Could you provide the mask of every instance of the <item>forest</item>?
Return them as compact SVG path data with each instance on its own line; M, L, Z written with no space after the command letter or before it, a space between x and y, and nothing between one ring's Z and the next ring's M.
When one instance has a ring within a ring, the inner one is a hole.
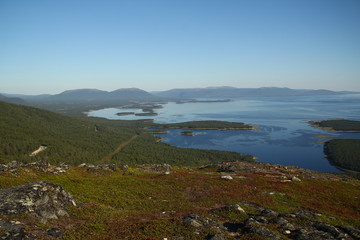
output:
M349 170L360 172L360 139L334 139L325 143L324 147L324 151L328 158L331 164L338 167Z
M310 124L316 127L330 129L336 131L343 131L356 132L360 131L360 121L351 120L341 119L335 119L337 120L332 120L314 121L310 122Z
M31 162L39 160L44 160L56 164L63 162L73 165L85 162L90 163L98 163L129 139L135 138L118 153L112 155L108 162L120 164L143 163L167 163L177 165L188 165L205 164L214 162L243 160L254 161L251 156L230 152L177 148L158 141L159 138L146 133L143 129L155 125L151 120L128 121L122 120L110 120L99 118L71 117L31 107L23 106L0 102L0 161L7 162L14 160L25 162ZM29 155L42 145L47 146L45 150L34 156Z

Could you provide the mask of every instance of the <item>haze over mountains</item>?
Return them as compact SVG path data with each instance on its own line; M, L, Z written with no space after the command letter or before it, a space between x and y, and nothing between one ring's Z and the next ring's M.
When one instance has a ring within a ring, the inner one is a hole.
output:
M327 90L309 90L297 89L283 88L273 87L251 88L246 88L224 87L210 87L206 88L180 89L175 89L154 93L158 96L168 98L226 98L249 97L270 97L293 96L302 96L325 95L331 95L348 93L350 92L338 92Z
M227 98L250 97L273 97L296 96L334 95L352 93L356 92L321 90L310 90L296 89L272 87L254 88L217 87L208 87L206 88L195 88L173 89L165 91L147 92L137 88L125 88L116 90L111 92L95 89L84 89L68 90L59 94L51 95L47 94L37 95L6 94L0 95L0 101L22 104L26 101L41 101L62 103L77 102L95 102L102 103L128 100L157 101L167 99L209 98Z

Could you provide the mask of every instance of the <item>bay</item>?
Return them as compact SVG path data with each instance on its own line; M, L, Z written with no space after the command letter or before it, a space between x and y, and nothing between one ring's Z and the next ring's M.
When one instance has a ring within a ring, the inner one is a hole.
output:
M154 110L159 115L150 117L158 123L171 123L204 120L218 120L240 122L257 125L259 130L230 130L224 131L218 130L194 131L200 133L207 133L193 136L185 136L180 134L181 130L171 130L166 134L161 134L161 138L167 138L164 142L178 147L222 150L231 151L252 155L258 158L258 161L277 164L297 166L323 172L341 172L327 162L323 152L323 142L331 138L360 138L360 133L345 133L331 132L309 126L307 122L311 120L322 120L340 118L355 120L360 120L360 94L323 96L254 98L238 98L228 102L213 102L209 103L199 102L178 104L171 102L163 105L163 108ZM117 112L142 112L138 109L128 109L108 108L89 112L88 115L113 119L121 119L128 120L141 119L149 117L129 115L125 116L116 116Z

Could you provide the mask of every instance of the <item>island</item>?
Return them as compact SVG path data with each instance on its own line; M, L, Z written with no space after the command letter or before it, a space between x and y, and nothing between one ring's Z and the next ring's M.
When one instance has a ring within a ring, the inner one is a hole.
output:
M176 104L194 103L222 103L234 101L230 99L210 100L199 100L193 99L187 100L186 99L182 100L176 101Z
M115 114L118 116L124 116L129 115L133 115L136 113L134 112L119 112Z
M188 131L183 131L179 134L187 136L192 136L196 135L196 133L192 131L186 130Z
M326 154L329 161L334 166L346 171L354 171L360 174L360 139L334 139L327 141L324 145L324 153Z
M198 130L248 130L257 129L257 127L253 125L243 123L239 122L217 121L212 120L210 121L191 121L179 123L161 124L156 125L158 126L154 126L154 128L161 129L179 129Z
M360 132L360 121L353 120L339 119L334 119L330 120L311 121L307 122L313 127L322 129L335 132Z

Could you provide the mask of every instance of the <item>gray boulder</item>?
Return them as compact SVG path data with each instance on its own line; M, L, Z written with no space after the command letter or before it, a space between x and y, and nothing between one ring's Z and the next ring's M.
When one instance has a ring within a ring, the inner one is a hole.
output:
M0 189L0 215L15 215L28 214L37 218L44 222L48 219L56 219L59 217L68 215L66 208L69 206L76 206L76 203L71 194L66 192L61 186L45 181L40 181L32 183L8 188L4 189Z

